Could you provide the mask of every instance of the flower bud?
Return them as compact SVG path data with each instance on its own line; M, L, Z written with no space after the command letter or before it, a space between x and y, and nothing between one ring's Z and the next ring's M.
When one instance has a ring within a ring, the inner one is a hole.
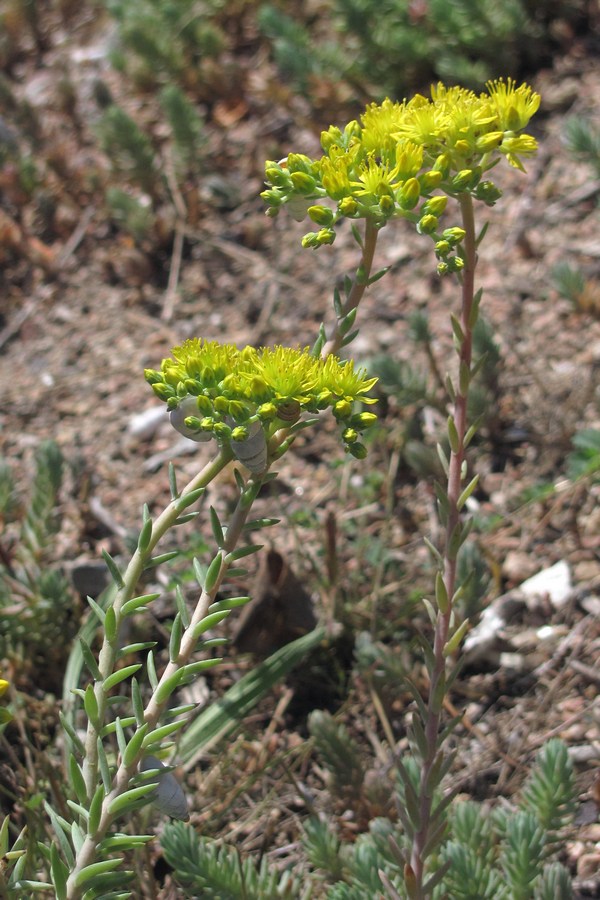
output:
M441 178L446 179L449 175L450 171L451 161L449 154L444 153L437 157L432 170L440 174Z
M363 429L373 426L377 421L377 415L369 412L362 412L352 416L351 425L358 428Z
M273 189L269 189L260 193L261 199L270 206L277 208L281 207L282 201L282 197L279 191Z
M211 400L206 396L202 394L196 397L196 405L199 411L205 415L210 415L213 410L213 406Z
M248 428L243 426L239 426L234 428L231 432L231 439L237 441L244 441L248 439L249 433Z
M436 216L426 214L421 218L417 224L417 231L422 234L430 234L436 231L438 224L438 220Z
M502 196L502 192L492 181L482 181L477 186L475 193L476 198L484 202L489 206L493 206L498 199Z
M379 206L382 213L387 217L391 216L394 212L395 208L395 203L393 197L385 195L381 197L379 202Z
M430 214L438 217L443 214L446 208L448 199L446 195L439 196L439 195L429 199L424 205L422 210L424 214Z
M315 190L316 183L314 178L304 172L293 172L290 177L295 190L304 195L310 194Z
M355 443L349 444L346 449L349 453L357 459L365 459L368 452L366 447L362 444L358 442L353 442Z
M214 422L214 433L220 440L229 439L231 435L231 428L226 423L222 422Z
M147 368L149 369L144 369L144 377L147 382L151 385L162 382L163 378L162 374L155 370Z
M265 171L266 180L275 187L290 189L291 181L289 173L281 168L281 166L267 164Z
M486 153L494 150L501 144L504 137L504 132L499 131L481 135L476 142L476 148L479 152Z
M333 223L334 215L333 211L327 207L319 205L309 206L307 211L309 216L312 221L321 226L329 226Z
M352 403L345 399L341 399L336 402L333 407L333 412L336 418L342 419L346 418L351 414L352 410Z
M163 382L155 383L151 385L153 391L161 400L166 401L175 396L175 392L174 388L168 385Z
M187 394L195 396L200 394L202 390L202 385L196 380L191 378L187 378L183 383Z
M277 415L277 409L276 405L272 402L267 402L260 405L256 411L261 421L270 421L274 419Z
M229 402L226 397L220 395L215 398L213 402L214 409L219 413L224 415L228 414L229 410Z
M282 160L280 164L286 165L290 173L311 173L313 164L309 157L303 154L290 153L287 158L287 160Z
M351 217L355 216L358 211L359 207L357 201L352 197L346 197L343 198L340 202L338 207L339 211L342 215L347 217Z
M443 240L447 241L452 247L461 242L464 238L466 234L465 230L457 226L448 228L443 231L441 236Z
M445 258L450 251L451 250L451 246L449 242L445 240L439 240L435 245L435 253L438 258Z
M169 418L172 426L182 435L195 441L203 442L211 439L211 435L202 432L202 420L195 415L198 409L196 398L188 396L181 401L175 408L171 410Z
M454 191L463 191L469 188L471 184L473 173L471 169L465 169L458 172L451 181L451 186Z
M335 240L336 234L334 230L330 228L323 228L316 234L317 241L317 245L320 246L326 244L333 244Z
M409 178L404 184L400 192L400 205L402 209L409 210L414 208L420 197L421 189L419 181L417 178Z
M236 423L243 423L249 416L249 411L246 405L240 401L234 400L229 402L229 414Z
M344 442L348 444L352 444L356 442L359 436L357 431L353 428L348 427L342 433L342 438Z
M311 232L303 236L301 243L303 248L315 249L320 246L318 239L317 234L313 232Z
M333 146L338 146L342 144L343 136L339 128L333 126L327 131L321 132L321 144L323 151L327 154Z
M420 185L422 194L426 195L432 190L439 186L443 179L442 173L436 170L432 170L417 177Z

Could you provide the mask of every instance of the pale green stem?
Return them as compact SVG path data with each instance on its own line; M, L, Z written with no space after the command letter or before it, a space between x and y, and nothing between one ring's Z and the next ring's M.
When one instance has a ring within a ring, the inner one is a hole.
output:
M120 624L121 610L125 602L133 597L140 578L155 547L181 514L180 498L194 491L209 484L232 458L230 449L223 449L214 460L210 461L185 487L178 498L173 499L152 525L152 533L148 547L142 554L138 548L133 555L123 576L123 587L118 591L112 604L118 625ZM102 679L94 684L94 690L98 707L98 728L88 720L83 771L89 801L92 798L97 786L98 767L98 757L97 742L98 734L104 725L107 699L103 687L103 681L113 672L119 648L116 643L112 644L105 635L98 659L98 664Z
M323 359L332 354L337 354L342 347L344 336L340 327L345 316L358 307L366 290L372 267L378 234L378 230L373 220L366 218L365 223L365 231L362 250L362 257L350 292L342 306L341 314L338 318L331 335L322 348L321 355Z
M144 711L144 721L150 733L156 726L169 701L169 695L160 703L156 697L162 685L179 670L189 663L198 641L194 634L195 628L205 617L210 606L214 601L231 562L227 557L236 547L254 500L262 483L262 476L250 479L236 506L229 525L221 551L221 566L213 587L208 591L203 589L188 627L183 634L177 658L168 663ZM104 799L98 827L93 835L88 834L79 851L67 883L67 897L71 900L76 900L84 893L76 884L78 873L95 861L98 843L104 838L114 818L110 811L111 803L128 789L132 776L136 774L143 752L142 748L128 766L121 762L114 777L111 790ZM208 465L183 491L187 493L202 486L201 476L207 476ZM232 457L224 450L218 459L225 465ZM166 510L156 522L155 527L167 521L172 525L174 520L164 520ZM213 479L217 468L207 480Z
M457 560L456 554L450 552L451 537L460 520L458 501L463 483L462 470L464 455L464 440L467 429L468 386L463 394L457 382L453 414L458 440L458 448L450 454L447 484L448 516L445 538L443 579L450 604L445 614L438 610L433 644L434 660L429 691L427 720L424 724L427 747L427 754L422 763L419 797L420 828L414 835L409 871L407 875L412 887L411 898L423 900L424 865L423 850L428 839L432 804L432 798L425 789L439 748L438 738L441 721L441 702L439 696L439 685L446 672L446 658L443 651L448 640L452 610L452 599L456 590ZM470 321L474 298L474 279L476 263L476 244L473 205L471 195L465 194L459 197L463 226L466 233L463 244L465 265L462 271L462 301L460 322L464 337L458 350L459 364L471 371L473 327Z

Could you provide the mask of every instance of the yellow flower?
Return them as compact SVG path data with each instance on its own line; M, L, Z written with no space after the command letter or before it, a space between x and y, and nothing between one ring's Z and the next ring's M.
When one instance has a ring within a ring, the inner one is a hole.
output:
M3 695L7 692L10 683L6 680L4 679L0 679L0 697L5 696Z
M488 82L486 86L489 94L489 103L497 118L497 126L504 131L520 131L526 127L532 117L538 110L541 98L539 94L535 93L529 85L525 84L516 87L514 81L509 78L506 83L501 79ZM481 99L486 99L484 94Z

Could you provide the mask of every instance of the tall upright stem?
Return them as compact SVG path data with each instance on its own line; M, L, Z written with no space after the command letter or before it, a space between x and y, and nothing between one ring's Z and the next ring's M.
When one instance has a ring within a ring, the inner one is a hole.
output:
M343 345L344 333L341 326L345 317L353 310L357 308L368 286L377 240L378 230L373 220L367 218L365 222L365 232L362 247L362 257L351 289L342 307L330 336L325 343L321 352L322 359L331 354L337 354Z
M459 370L455 392L453 419L455 434L454 446L450 453L447 478L447 517L443 555L443 582L448 601L443 610L438 607L433 644L433 655L426 720L423 724L426 741L426 753L422 760L419 793L419 826L414 833L410 863L406 872L407 887L413 900L425 900L424 881L425 848L431 832L432 802L431 775L440 751L439 735L443 700L445 692L446 666L445 648L449 637L452 612L452 600L457 588L457 556L458 552L457 529L461 528L459 500L464 480L465 437L467 430L467 406L472 358L474 285L476 258L475 224L472 199L469 194L462 194L459 199L464 230L464 267L462 271L462 301L459 322L462 334L457 343Z

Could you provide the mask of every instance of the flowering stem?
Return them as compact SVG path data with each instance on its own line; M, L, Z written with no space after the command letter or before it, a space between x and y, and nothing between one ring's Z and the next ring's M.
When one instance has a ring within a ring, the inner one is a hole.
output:
M457 559L460 542L456 537L461 526L459 500L464 480L465 437L467 430L467 407L472 358L472 347L474 318L474 279L476 263L476 247L473 203L470 194L464 193L459 198L463 226L466 233L464 240L464 267L462 271L462 304L459 322L462 334L458 342L459 371L464 374L457 379L452 420L454 424L447 478L447 516L443 557L443 580L446 602L443 609L438 605L433 646L427 714L424 724L426 751L422 759L419 793L419 826L414 833L410 863L405 874L412 900L423 900L430 891L424 892L425 847L430 835L433 799L431 786L432 770L439 763L441 710L445 691L447 645L450 634L453 598L457 588Z
M220 568L209 589L203 588L189 624L183 635L177 656L168 663L145 708L143 726L148 734L156 727L170 699L171 694L160 690L175 674L189 663L198 642L196 628L206 616L210 605L214 602L226 573L233 561L229 556L235 549L254 501L262 484L263 478L258 476L249 479L245 488L241 493L229 525L220 553ZM98 824L92 835L88 833L79 850L67 883L67 898L75 900L83 894L77 881L80 873L95 860L99 843L105 836L116 816L111 812L111 806L116 799L127 790L144 753L142 744L138 753L127 763L122 759L113 779L111 790L105 795ZM217 471L217 461L226 464L230 458L228 451L222 451L213 464L206 467L186 488L186 492L197 489L211 472L211 479ZM155 527L168 521L166 514L170 506L158 519Z
M138 548L133 555L123 576L123 584L117 593L111 607L114 612L118 631L123 605L134 596L135 589L155 547L181 514L181 499L192 492L208 485L232 458L230 449L223 449L214 460L210 461L185 487L178 498L173 499L153 524L151 536L147 546L143 552ZM88 718L83 769L88 799L92 798L97 785L98 771L98 754L97 741L99 733L104 725L107 701L102 682L114 671L119 645L105 634L98 660L98 666L102 680L95 681L94 689L98 710L98 714L95 724Z
M368 286L378 235L378 229L373 219L367 218L365 222L365 232L362 247L362 257L350 290L342 306L331 334L321 350L321 355L323 359L332 354L337 354L343 345L346 333L343 327L346 316L357 308Z

